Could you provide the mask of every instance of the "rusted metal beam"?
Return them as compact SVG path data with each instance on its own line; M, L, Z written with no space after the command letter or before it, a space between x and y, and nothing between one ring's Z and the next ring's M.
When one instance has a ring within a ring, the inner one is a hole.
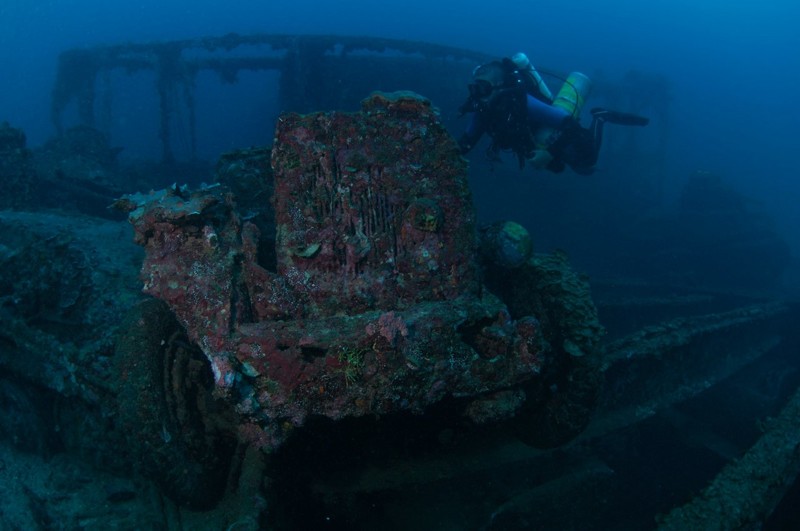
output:
M242 35L233 33L222 36L147 43L135 43L68 50L60 54L56 81L52 93L51 118L58 132L63 132L63 113L72 102L77 103L80 125L95 126L95 88L99 74L121 69L131 75L142 70L156 72L156 90L160 101L160 134L165 162L174 159L171 143L172 127L178 111L176 105L186 105L190 117L195 115L195 101L189 94L199 71L214 71L226 82L235 83L240 71L276 70L281 73L279 102L281 109L303 112L325 109L344 102L353 104L377 89L420 89L413 84L414 79L442 80L453 77L451 68L441 73L446 77L436 75L443 65L459 65L468 75L468 66L488 60L488 55L459 48L420 42L379 38L314 35L280 35L264 34ZM378 87L381 76L398 84L397 71L401 72L399 86ZM427 64L431 75L419 76L419 67ZM352 77L354 67L363 69L364 75ZM194 125L190 122L190 135L195 138ZM368 89L361 89L365 81L372 86ZM384 65L379 69L370 66L376 63ZM387 72L396 74L387 78Z

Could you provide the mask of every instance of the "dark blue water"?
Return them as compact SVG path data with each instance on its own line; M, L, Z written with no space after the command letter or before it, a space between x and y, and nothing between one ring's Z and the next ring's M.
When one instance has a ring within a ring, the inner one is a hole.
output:
M649 169L624 150L630 130L609 125L597 172L591 177L520 170L509 154L502 166L489 166L477 148L471 155L470 181L481 222L514 218L532 232L536 251L566 249L575 268L602 280L622 278L665 282L640 299L656 301L724 290L726 304L686 299L695 313L711 313L741 304L740 297L800 295L800 188L798 154L800 63L799 3L787 0L762 2L591 0L521 2L499 1L310 2L134 0L130 2L90 0L1 0L0 5L0 120L25 131L28 148L40 147L56 133L49 109L59 53L72 48L238 34L331 34L415 40L469 49L500 58L524 50L556 92L561 82L551 72L581 71L596 79L618 80L632 71L661 77L670 88L669 125L655 119L651 127L634 130L636 146L653 147L666 130L665 159ZM605 521L633 530L701 489L727 461L693 445L694 428L677 429L694 408L731 415L728 437L743 451L760 435L760 419L775 413L797 383L797 338L784 344L762 376L764 406L728 399L752 383L747 375L691 405L603 440L594 451L629 491L604 508ZM397 425L423 430L404 444L421 446L397 449L394 433L366 422L332 437L325 426L311 430L277 467L276 481L294 488L276 495L277 502L303 513L304 496L314 497L316 505L307 515L284 514L287 521L323 523L332 507L341 521L329 527L347 529L348 506L313 492L316 467L357 467L361 454L345 455L354 443L376 442L376 450L365 452L378 462L399 457L427 459L429 446L441 445L447 463L450 448L461 449L457 431L402 417ZM531 477L570 458L556 453L526 458L527 466L506 463L491 474L479 467L474 477L454 474L441 483L429 481L405 500L353 495L353 514L362 513L361 522L392 522L394 509L409 515L420 500L431 500L428 522L444 521L453 528L470 529L516 493L531 489ZM213 162L222 152L271 142L276 118L277 72L241 72L235 84L223 83L216 74L202 73L197 78L198 157ZM158 101L153 94L154 74L131 76L116 71L114 124L107 124L124 161L159 158ZM646 324L679 315L683 307L632 310L614 299L613 288L599 282L593 289L614 340ZM524 529L528 513L509 510L495 521L496 529ZM3 311L13 316L18 307L14 283L2 276ZM655 180L648 170L663 176L660 193L638 189L640 183ZM26 410L7 390L0 404L15 412ZM187 153L188 131L176 130L176 153ZM610 470L592 463L587 468L602 486ZM686 184L699 173L715 176L710 187ZM447 118L457 136L467 122ZM788 501L782 509L792 523L797 515ZM459 528L460 503L472 507ZM591 492L580 502L589 507L598 498ZM635 507L628 522L625 503ZM41 529L53 528L53 522L42 521Z
M669 164L673 190L678 189L690 172L700 168L723 175L748 195L765 202L796 249L799 242L800 213L794 206L799 193L796 154L798 111L795 88L800 81L796 52L800 42L795 26L800 7L788 0L754 3L659 1L645 4L631 0L554 2L421 2L376 3L359 1L342 3L303 1L281 3L192 1L188 2L146 0L131 2L6 0L0 7L0 62L4 67L0 88L0 117L25 130L31 145L38 145L53 133L48 107L57 54L65 48L132 41L163 40L238 32L347 34L424 40L468 48L500 56L524 49L539 68L566 71L602 72L614 78L632 69L665 75L672 84L674 96ZM257 124L244 122L235 137L206 143L212 154L239 144L257 143L268 137ZM213 102L222 116L253 115L236 104L243 99L226 87ZM139 139L126 147L131 154L146 153L153 146ZM133 130L137 120L129 118Z

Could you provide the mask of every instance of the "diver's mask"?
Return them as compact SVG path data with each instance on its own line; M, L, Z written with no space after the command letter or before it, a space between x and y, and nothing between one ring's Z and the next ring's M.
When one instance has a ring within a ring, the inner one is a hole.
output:
M469 93L471 98L478 100L485 100L491 95L493 91L493 87L491 83L487 80L483 79L479 79L474 82L469 84L468 87Z

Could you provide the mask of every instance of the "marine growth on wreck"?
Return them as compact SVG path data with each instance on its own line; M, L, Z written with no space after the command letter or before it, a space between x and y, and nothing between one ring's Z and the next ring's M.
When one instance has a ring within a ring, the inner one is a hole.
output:
M432 44L369 38L231 34L219 37L69 50L61 56L53 92L52 117L60 133L41 147L29 146L24 132L4 122L0 133L0 369L0 523L15 529L85 528L176 529L432 529L447 525L467 529L584 528L589 521L608 528L705 528L710 520L730 529L748 527L786 511L798 469L797 305L769 293L789 260L785 242L722 178L702 170L690 175L675 213L635 210L642 195L625 196L631 208L608 213L593 193L570 197L569 207L549 198L537 199L546 228L485 215L469 172L486 168L461 156L451 132L456 102L463 100L463 79L484 54ZM234 84L240 72L278 70L282 113L274 124L271 143L224 153L211 170L196 158L196 74L207 70ZM161 162L129 164L100 125L111 110L111 73L155 72ZM584 214L608 221L598 242L590 242L601 265L589 279L565 250L543 251L539 238L559 224L573 231L571 220ZM648 106L666 132L668 92L663 76L630 73L621 81L598 83L599 94ZM657 190L663 177L655 167L615 182L624 191L631 179ZM568 179L542 184L541 195L575 192ZM377 77L417 91L374 92ZM327 91L314 81L337 70L341 82ZM177 129L189 130L188 152L175 149ZM632 153L630 164L663 156L664 142L654 154ZM259 50L251 57L225 55L245 46Z
M272 155L274 196L259 207L274 214L274 235L264 233L237 210L237 198L224 185L193 191L177 189L127 196L118 202L129 214L146 256L142 272L145 292L166 302L211 363L217 396L231 401L239 416L239 435L265 449L274 448L311 414L335 419L409 411L419 412L448 396L479 401L509 387L535 380L562 356L576 355L580 348L567 339L562 345L551 345L535 311L512 317L506 305L483 286L476 251L475 215L466 178L466 164L428 100L411 93L375 94L365 100L359 113L284 114L278 121ZM596 344L593 306L584 285L578 283L574 292L558 291L584 301L581 313L572 313L575 324L589 331L578 340L589 350ZM275 270L259 261L261 246L275 244ZM519 287L531 281L522 274ZM465 412L476 408L464 400Z

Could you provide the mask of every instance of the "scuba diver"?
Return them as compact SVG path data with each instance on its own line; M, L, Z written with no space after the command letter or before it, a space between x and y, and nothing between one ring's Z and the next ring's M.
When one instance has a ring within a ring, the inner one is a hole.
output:
M578 121L583 104L591 88L591 81L579 72L572 72L555 98L524 53L518 53L512 57L480 65L473 72L473 82L468 85L469 97L460 109L461 114L472 113L471 121L458 141L462 154L469 152L484 134L491 137L492 142L487 152L490 160L499 160L499 150L512 150L519 159L520 168L524 167L526 161L537 169L545 169L558 173L568 166L580 175L593 173L602 142L603 126L607 123L636 126L646 126L650 119L636 115L599 108L591 109L592 121L588 128L583 128Z

